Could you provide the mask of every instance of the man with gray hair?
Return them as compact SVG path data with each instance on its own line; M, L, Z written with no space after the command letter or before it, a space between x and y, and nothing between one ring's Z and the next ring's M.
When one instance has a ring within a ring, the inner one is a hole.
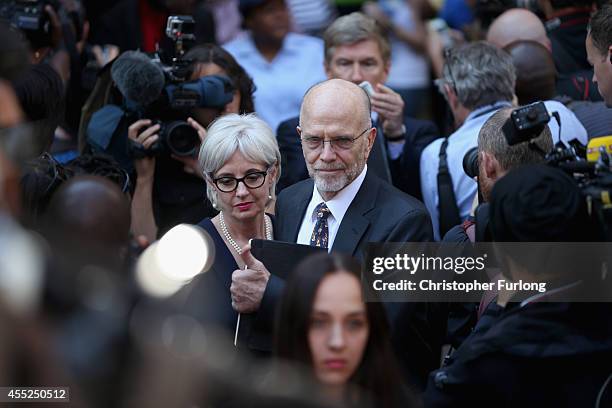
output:
M424 202L431 215L436 239L438 240L453 226L458 224L468 216L477 187L476 182L465 174L462 164L464 156L469 149L476 146L478 133L488 118L501 108L510 106L513 99L516 75L512 61L508 54L485 42L475 42L447 51L442 79L437 80L440 90L447 100L453 115L457 130L446 139L437 139L426 147L420 159L421 185Z
M510 118L513 108L502 108L487 120L480 131L478 137L478 183L484 202L488 202L493 186L497 180L514 168L521 165L542 163L544 159L542 152L549 153L553 147L553 138L550 130L547 125L532 141L537 147L531 146L527 141L510 146L507 141L502 128Z

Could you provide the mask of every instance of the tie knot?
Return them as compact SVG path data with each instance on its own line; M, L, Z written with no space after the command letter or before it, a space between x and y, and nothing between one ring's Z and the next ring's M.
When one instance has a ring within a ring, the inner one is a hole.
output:
M327 219L328 217L331 213L329 209L326 205L324 201L316 206L315 211L316 215L318 219Z

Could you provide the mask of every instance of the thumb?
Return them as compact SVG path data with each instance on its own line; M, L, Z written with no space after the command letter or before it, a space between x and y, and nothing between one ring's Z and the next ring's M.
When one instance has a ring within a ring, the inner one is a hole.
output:
M242 248L242 251L241 256L243 261L246 265L248 269L259 270L263 266L262 262L261 262L252 255L250 241L249 244L248 244Z

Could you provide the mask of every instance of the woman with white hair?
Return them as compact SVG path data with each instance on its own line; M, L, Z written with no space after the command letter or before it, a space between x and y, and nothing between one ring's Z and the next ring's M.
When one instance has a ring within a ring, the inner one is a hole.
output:
M210 235L215 244L215 259L211 269L194 280L186 289L188 294L186 310L199 320L229 330L234 330L238 314L233 310L230 289L233 271L244 268L243 250L251 238L273 239L273 218L265 213L266 207L274 200L276 183L280 176L280 154L275 135L267 124L252 114L247 115L227 114L212 123L202 144L198 161L207 185L207 196L219 214L213 218L207 218L197 224Z

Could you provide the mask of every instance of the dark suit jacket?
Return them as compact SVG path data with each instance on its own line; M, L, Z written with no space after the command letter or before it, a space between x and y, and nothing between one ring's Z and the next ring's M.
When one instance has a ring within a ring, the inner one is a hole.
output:
M332 247L333 251L347 254L362 259L368 242L380 242L433 241L433 235L431 222L428 212L421 202L403 193L377 177L368 170L362 185L346 213L341 223ZM416 333L419 323L415 323L414 315L424 316L424 313L415 312L413 307L419 304L386 304L391 325L393 341L398 345L398 358L403 366L408 367L412 364L410 376L414 383L424 384L427 374L438 357L428 346L423 335ZM275 240L295 242L304 216L312 195L314 184L311 178L289 187L279 195L276 206ZM279 278L271 276L258 312L255 325L250 340L259 344L248 344L252 349L265 348L270 341L269 335L272 331L276 305L282 293L284 282ZM426 359L427 363L416 362L416 359Z
M396 160L387 159L387 150L385 138L380 128L376 142L368 161L368 168L384 180L392 182L394 186L418 199L422 198L420 182L420 160L421 154L425 147L434 140L440 137L440 133L433 122L407 118L405 122L406 129L405 142L402 153ZM281 177L277 185L277 192L289 186L298 182L309 178L303 154L301 143L296 131L299 120L297 117L282 122L277 129L277 138L282 160L282 168ZM386 162L389 170L379 168ZM387 175L390 170L390 180ZM384 156L384 160L380 158Z

